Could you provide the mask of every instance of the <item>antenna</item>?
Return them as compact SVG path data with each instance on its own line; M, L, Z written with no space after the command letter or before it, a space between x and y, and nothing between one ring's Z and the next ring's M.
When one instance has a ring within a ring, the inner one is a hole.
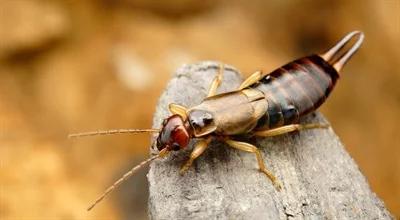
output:
M70 134L69 133L68 138L77 138L90 136L105 135L123 134L132 133L136 134L135 133L157 132L161 131L158 129L114 129L110 130L102 130L86 132Z
M160 158L166 156L169 152L168 148L164 148L164 149L160 151L158 155L153 156L134 167L129 171L126 173L119 179L113 183L110 187L105 190L103 194L99 197L88 207L87 211L89 211L92 209L100 202L110 193L113 191L121 184L131 176L138 170L143 167L143 166L148 164L152 161L158 158Z

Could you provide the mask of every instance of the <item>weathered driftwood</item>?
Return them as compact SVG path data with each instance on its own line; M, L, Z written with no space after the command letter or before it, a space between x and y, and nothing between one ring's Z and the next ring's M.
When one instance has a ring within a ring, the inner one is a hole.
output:
M272 138L260 138L253 142L261 149L267 166L279 179L283 187L281 191L277 191L268 179L258 170L255 155L233 149L221 143L213 142L211 147L197 160L189 171L183 176L179 175L179 170L181 166L188 157L191 147L184 152L175 152L167 158L152 163L149 171L148 178L150 185L149 214L151 219L388 219L393 218L383 204L371 190L366 180L353 160L345 150L342 144L331 128L308 130ZM170 115L167 109L168 103L176 103L188 106L196 105L204 98L211 81L216 73L218 65L213 62L205 62L193 65L186 65L179 69L160 99L154 117L153 123L154 127L159 127L163 119ZM227 65L224 75L224 81L218 92L230 91L237 88L242 80L237 70ZM315 113L306 117L302 122L327 122L321 114ZM157 151L152 148L152 154Z

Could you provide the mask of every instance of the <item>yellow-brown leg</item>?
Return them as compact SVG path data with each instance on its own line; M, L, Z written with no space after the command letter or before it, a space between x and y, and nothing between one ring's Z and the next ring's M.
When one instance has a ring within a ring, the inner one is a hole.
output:
M204 152L211 140L211 137L207 137L209 138L203 139L201 140L196 143L194 148L192 152L191 153L190 157L182 167L180 171L180 174L183 175L190 167L195 159L201 155Z
M257 71L251 75L244 81L242 83L239 87L238 90L241 90L255 83L260 80L263 76L263 75L262 71Z
M173 103L172 103L167 107L169 107L169 111L173 114L177 114L181 116L183 119L184 121L187 117L187 108L183 106Z
M257 163L258 161L259 170L267 176L278 189L281 189L281 185L277 180L275 176L269 171L266 169L261 153L258 148L253 145L249 144L250 143L236 141L228 139L224 141L230 146L237 149L248 152L253 153L256 155Z
M288 125L272 129L261 131L257 131L253 133L254 135L258 136L267 137L279 135L295 131L305 130L306 129L323 128L327 128L330 126L327 124L317 124L313 123L315 124L296 124Z
M208 93L207 97L210 97L216 95L217 89L221 83L223 78L224 66L224 64L220 64L219 67L218 73L217 73L212 82L209 90Z

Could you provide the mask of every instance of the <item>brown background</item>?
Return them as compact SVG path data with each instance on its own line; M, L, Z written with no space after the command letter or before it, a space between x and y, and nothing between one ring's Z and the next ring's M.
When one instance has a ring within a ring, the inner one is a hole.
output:
M147 189L144 171L121 187L119 191L89 213L84 210L90 202L127 169L148 155L149 135L100 137L72 141L65 138L69 132L115 128L146 128L151 126L152 114L159 96L175 69L183 64L204 60L217 60L236 66L246 76L259 69L269 71L295 58L315 52L323 52L348 32L357 29L365 31L366 38L361 50L346 66L336 89L321 110L329 119L335 130L370 182L372 188L384 201L393 214L400 217L400 135L398 131L400 108L400 73L398 66L400 59L400 0L338 1L268 1L156 0L96 0L80 1L0 0L0 155L1 163L0 219L121 219L146 218Z

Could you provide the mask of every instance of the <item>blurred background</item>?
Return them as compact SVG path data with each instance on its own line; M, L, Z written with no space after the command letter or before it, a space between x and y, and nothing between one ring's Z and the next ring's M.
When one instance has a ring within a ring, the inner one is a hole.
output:
M250 1L230 0L89 0L85 1L63 0L0 0L0 205L0 219L147 219L147 182L144 170L91 212L86 212L87 206L110 184L133 165L148 156L149 135L95 137L72 141L65 138L69 132L116 128L151 128L152 115L159 96L176 68L183 64L207 60L218 60L235 66L246 76L259 69L270 71L283 64L301 56L325 51L348 32L358 29L365 32L366 38L362 48L344 69L341 79L329 100L321 109L368 180L373 189L394 215L400 216L400 135L398 131L400 120L400 0L309 1L255 0Z

